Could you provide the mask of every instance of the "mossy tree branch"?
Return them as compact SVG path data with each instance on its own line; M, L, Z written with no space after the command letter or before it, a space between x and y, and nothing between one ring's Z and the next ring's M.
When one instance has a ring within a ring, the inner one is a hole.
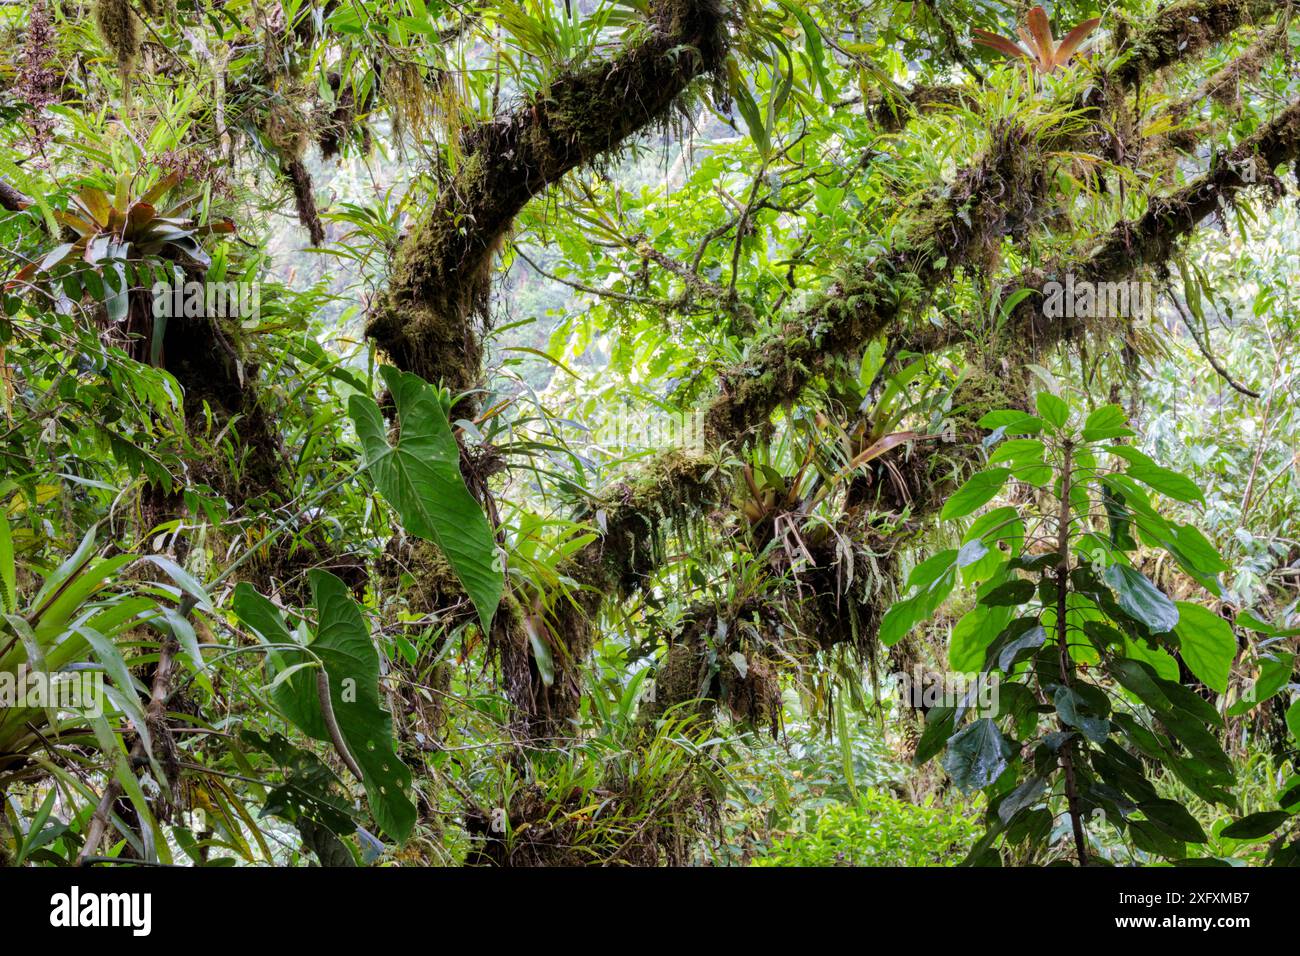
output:
M923 294L949 282L959 268L975 265L1004 237L1015 237L1033 225L1045 192L1046 177L1042 162L1032 157L1033 139L1015 126L996 130L991 147L977 163L959 173L943 206L922 220L896 249L851 266L810 306L755 343L744 361L721 374L721 393L708 410L705 428L713 442L742 437L765 422L775 409L795 398L828 364L899 322L909 306L923 300ZM1246 23L1279 12L1276 4L1259 0L1183 0L1157 15L1137 34L1122 32L1116 39L1119 50L1129 53L1108 77L1122 89L1133 89L1142 78L1197 54ZM1070 135L1055 136L1053 149L1066 148Z
M724 51L724 10L719 0L653 0L643 37L612 58L560 76L509 114L473 126L463 134L461 164L435 204L399 249L387 292L370 318L367 333L398 367L459 392L473 387L479 379L482 354L481 335L473 320L486 309L492 260L515 218L528 201L571 170L619 147L630 137L665 115L694 79L719 67Z
M1233 148L1215 157L1208 171L1172 194L1154 197L1140 219L1119 221L1099 242L1090 243L1092 254L1079 260L1058 262L1047 268L1028 271L1003 285L1003 299L1022 289L1041 290L1046 283L1072 272L1076 282L1104 283L1127 280L1144 268L1163 265L1176 255L1179 244L1207 219L1229 206L1244 190L1264 188L1279 196L1284 188L1274 170L1300 159L1300 99ZM1030 296L1020 302L1010 316L1003 334L1044 349L1087 331L1092 321L1085 317L1050 319L1044 316L1040 297ZM904 333L899 340L903 348L930 353L959 346L967 339L971 329L959 324Z

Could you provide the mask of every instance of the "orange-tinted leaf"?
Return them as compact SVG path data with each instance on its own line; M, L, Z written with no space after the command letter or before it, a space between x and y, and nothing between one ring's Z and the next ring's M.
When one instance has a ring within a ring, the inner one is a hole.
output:
M6 290L10 290L30 280L37 272L39 264L34 261L22 267L6 284Z
M196 230L197 234L203 235L214 234L235 234L237 231L237 227L234 221L229 217L223 217L220 219L209 223L204 226L200 227Z
M1063 65L1069 63L1082 43L1100 24L1100 18L1092 18L1078 24L1062 41L1056 53L1056 64Z
M1001 36L979 29L973 29L974 42L990 47L1010 57L1020 57L1032 59L1031 55L1013 42Z
M127 216L127 232L136 232L153 220L156 215L156 209L148 202L143 200L132 205Z
M53 214L56 221L72 229L83 237L94 233L98 231L95 225L83 218L61 211L55 210Z
M106 194L101 190L90 186L79 191L76 198L81 208L85 211L92 222L101 227L108 226L111 207Z
M919 433L912 431L905 431L891 434L883 437L854 457L850 464L850 469L856 468L880 456L899 445L922 437Z
M1030 58L1039 71L1046 72L1045 60L1039 51L1036 42L1030 33L1022 26L1016 26L1017 33L1030 53Z
M1043 7L1039 5L1030 10L1027 17L1029 29L1039 53L1039 59L1045 72L1049 72L1053 69L1055 62L1055 44L1052 34L1048 17Z
M153 186L142 196L140 201L152 205L156 205L159 199L179 182L179 176L175 173L171 173Z

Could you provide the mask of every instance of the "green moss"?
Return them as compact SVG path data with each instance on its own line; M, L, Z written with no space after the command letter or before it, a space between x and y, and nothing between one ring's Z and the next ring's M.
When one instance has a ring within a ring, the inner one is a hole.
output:
M103 39L116 56L120 68L124 71L130 68L135 61L140 51L141 39L141 27L137 17L130 8L130 0L96 0L94 11L97 26Z
M596 588L629 595L638 590L661 561L663 539L671 526L681 535L701 519L701 513L710 505L724 500L724 490L714 462L673 449L650 460L639 476L606 490L592 516L603 534L574 558L577 579Z

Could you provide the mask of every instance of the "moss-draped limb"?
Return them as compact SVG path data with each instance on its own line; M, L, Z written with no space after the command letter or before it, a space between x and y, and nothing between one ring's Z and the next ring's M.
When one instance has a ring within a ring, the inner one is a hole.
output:
M757 344L743 363L723 373L721 393L706 412L706 436L716 444L729 440L764 422L772 410L795 397L828 363L878 334L934 289L949 281L959 268L984 265L995 257L1002 238L1024 234L1034 222L1048 189L1048 178L1032 134L1019 125L1007 123L994 130L991 145L980 160L960 173L945 197L922 211L908 236L888 253L850 266L816 301Z
M766 421L773 410L792 400L833 360L895 325L920 293L949 282L958 268L978 264L981 253L990 252L1003 237L1014 237L1033 223L1045 194L1046 177L1032 140L1018 127L1006 126L996 132L984 157L958 174L946 200L933 215L923 217L896 250L850 266L812 305L751 346L746 359L721 375L721 393L707 410L706 433L714 443L736 438ZM1279 12L1274 4L1251 0L1184 0L1156 16L1140 31L1117 36L1117 48L1130 54L1106 78L1119 89L1130 89L1148 75L1198 53L1246 23ZM1052 134L1052 149L1067 149L1075 134L1068 132ZM1012 197L1003 209L1002 196Z
M1125 20L1116 32L1117 47L1130 55L1112 73L1113 79L1130 88L1144 78L1177 62L1195 56L1246 24L1261 21L1276 15L1284 5L1274 0L1181 0L1144 21L1140 30L1133 30Z
M1144 268L1161 266L1175 256L1179 244L1207 219L1229 205L1243 191L1259 187L1270 190L1275 197L1284 189L1274 170L1300 159L1300 99L1225 154L1217 155L1207 172L1173 193L1152 198L1145 213L1139 219L1119 221L1099 242L1090 242L1091 255L1077 260L1059 262L1048 268L1027 271L1004 285L1003 296L1009 296L1021 289L1042 289L1046 283L1072 272L1076 282L1106 283L1127 280ZM1010 339L1030 343L1039 351L1076 335L1098 321L1083 317L1048 319L1044 314L1040 296L1029 296L1016 306L1003 333ZM900 347L927 353L958 346L967 340L969 329L959 324L915 330L899 336Z
M619 147L629 137L665 115L692 80L719 67L724 50L722 6L718 0L654 0L643 36L611 59L561 75L511 113L471 127L463 136L461 165L443 189L432 211L420 221L398 252L387 292L370 318L367 333L398 367L459 392L474 386L480 374L482 347L475 319L486 308L492 259L516 216L530 199L579 165Z

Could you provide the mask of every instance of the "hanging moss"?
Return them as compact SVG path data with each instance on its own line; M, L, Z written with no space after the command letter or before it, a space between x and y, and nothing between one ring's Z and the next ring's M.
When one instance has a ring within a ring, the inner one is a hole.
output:
M1193 57L1247 23L1264 20L1278 13L1280 5L1274 0L1181 0L1136 25L1121 15L1116 17L1115 45L1129 56L1114 72L1115 79L1129 88L1143 78L1180 60Z
M363 153L369 152L371 145L371 132L364 119L371 109L374 98L373 89L369 90L361 103L357 102L353 86L349 83L345 84L340 74L336 71L327 75L327 82L335 97L334 105L316 123L316 135L322 158L327 161L335 158L339 155L344 144L350 140L358 142Z
M129 0L96 0L94 12L96 23L102 38L115 55L120 68L125 72L133 65L140 51L141 43L141 27L137 16L131 9Z
M308 232L313 245L320 246L326 242L325 230L316 204L313 184L309 173L301 159L293 159L288 162L285 168L285 173L291 188L299 221Z
M573 573L582 583L627 597L646 583L649 574L659 565L664 538L670 527L684 535L708 508L726 499L721 474L712 460L693 457L675 449L651 459L640 474L603 492L601 498L586 515L603 533L574 557Z

